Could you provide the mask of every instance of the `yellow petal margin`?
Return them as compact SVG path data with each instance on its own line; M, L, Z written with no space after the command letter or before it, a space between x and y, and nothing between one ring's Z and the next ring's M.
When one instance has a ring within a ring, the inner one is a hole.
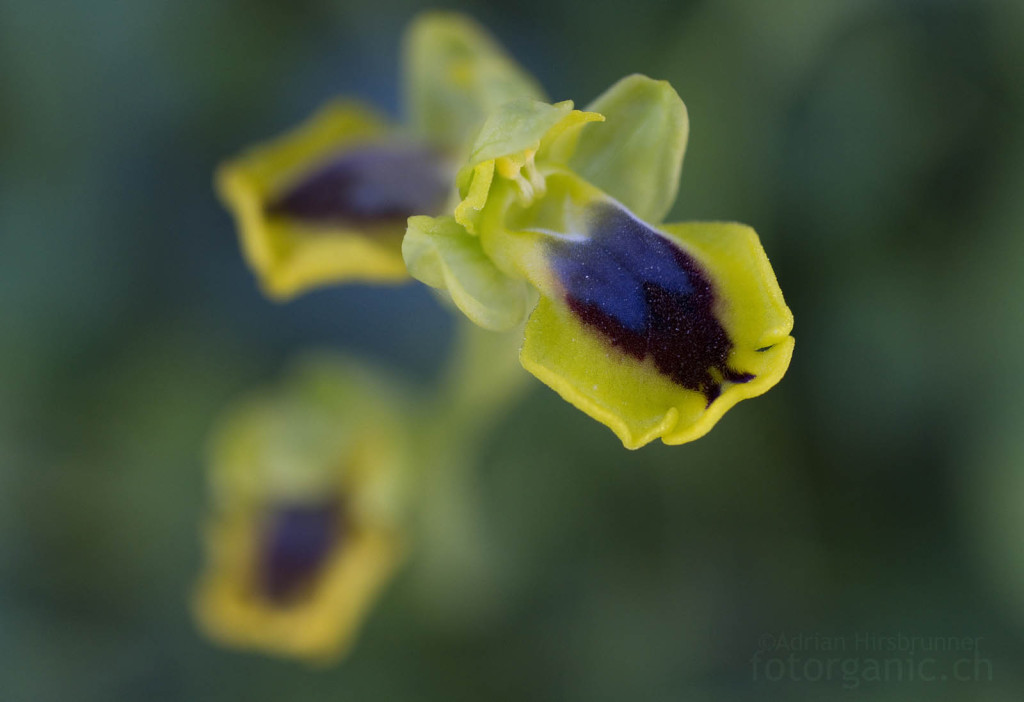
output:
M636 449L660 437L665 444L678 445L702 437L736 402L765 393L781 379L789 365L795 343L791 335L793 316L785 303L773 271L754 230L738 223L694 223L664 224L658 229L700 264L714 285L716 296L715 312L734 345L728 360L731 368L757 376L745 383L723 383L721 394L708 406L704 394L680 386L658 371L650 358L639 360L610 345L599 333L581 323L560 299L543 297L528 321L520 358L524 367L579 409L611 428L627 449Z
M197 619L209 637L223 644L329 664L348 653L373 603L401 560L402 552L398 539L391 533L381 530L363 530L350 538L344 549L327 564L308 605L286 608L274 607L254 597L245 585L249 580L257 546L251 526L244 520L234 520L230 523L212 527L207 535L210 557L221 565L207 573L199 588L195 602Z
M192 601L197 623L207 636L224 645L327 665L349 652L381 591L405 558L405 535L403 524L411 464L402 395L395 395L386 377L363 365L330 356L312 356L299 361L283 386L256 395L229 409L212 437L208 464L212 502L204 527L206 562ZM268 597L259 582L270 514L278 507L321 506L335 501L343 508L344 526L308 582L287 601Z
M238 158L221 165L216 176L216 187L221 199L235 217L245 258L258 276L262 288L269 297L284 300L317 286L348 281L396 283L408 278L401 254L401 240L405 225L365 229L309 224L278 216L268 216L265 208L271 199L328 159L349 147L380 141L394 132L383 119L369 108L354 102L335 101L325 106L295 130L275 140L247 151Z

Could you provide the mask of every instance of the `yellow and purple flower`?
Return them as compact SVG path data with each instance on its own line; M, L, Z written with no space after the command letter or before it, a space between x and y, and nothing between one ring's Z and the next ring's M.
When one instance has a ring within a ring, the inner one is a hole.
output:
M477 24L459 15L427 12L411 24L405 43L406 102L407 119L404 125L392 124L371 108L354 101L332 101L291 133L248 151L218 169L216 183L219 194L236 219L244 253L267 295L284 300L315 287L349 281L396 283L408 278L401 254L401 241L409 215L439 215L454 206L452 177L469 140L488 114L510 99L524 96L541 97L540 89Z
M409 456L402 439L405 421L367 370L336 360L321 359L299 366L282 389L258 396L232 409L215 436L210 457L212 507L206 530L207 565L196 592L195 609L199 623L211 638L228 645L326 663L346 653L371 605L404 557L403 525Z
M525 98L508 103L488 118L456 180L462 199L452 216L411 218L402 249L411 275L445 292L472 321L491 330L511 329L526 321L520 360L524 367L580 409L610 427L628 448L636 448L658 438L675 445L701 437L738 401L761 394L777 383L788 368L793 348L792 318L755 231L743 225L723 222L659 224L675 198L688 132L686 108L668 83L634 75L617 82L585 111L574 110L571 101L552 105Z

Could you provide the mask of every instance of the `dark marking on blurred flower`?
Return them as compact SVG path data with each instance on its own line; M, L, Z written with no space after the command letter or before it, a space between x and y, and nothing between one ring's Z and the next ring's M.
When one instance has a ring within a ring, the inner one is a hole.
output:
M440 152L425 146L408 144L365 145L344 151L281 193L266 206L267 213L316 223L364 225L385 222L404 222L410 215L440 215L449 192L451 177Z
M274 506L268 511L260 545L258 572L260 594L276 604L289 604L304 595L320 573L334 550L338 548L344 536L344 523L341 504L336 501L314 504L288 504Z
M565 290L567 306L583 323L599 332L614 346L636 359L652 358L658 371L683 387L703 394L709 406L720 394L722 382L747 383L756 376L729 368L727 360L733 345L727 333L714 313L715 294L712 284L697 262L666 238L616 204L604 203L590 207L587 239L552 244L554 269Z

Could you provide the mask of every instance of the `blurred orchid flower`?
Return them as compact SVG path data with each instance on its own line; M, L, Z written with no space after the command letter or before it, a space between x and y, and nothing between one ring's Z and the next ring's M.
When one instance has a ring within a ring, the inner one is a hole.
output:
M403 428L409 423L396 412L399 403L386 394L387 382L364 369L336 360L321 359L301 365L281 389L260 395L232 409L214 436L209 463L213 505L206 532L207 564L195 596L197 620L210 637L227 645L328 663L347 652L370 607L403 558L402 524L407 505L403 489L408 482L409 458Z
M483 328L507 331L526 321L520 360L524 367L577 407L612 429L627 448L637 448L659 437L667 444L680 444L703 436L737 401L764 393L781 379L791 361L793 320L756 233L748 226L723 222L659 224L675 199L688 133L686 107L668 83L636 75L620 80L582 112L566 101L554 105L523 98L502 106L486 120L456 181L462 199L452 216L410 218L403 249L410 274L447 294L464 314Z
M287 299L315 287L348 281L395 283L408 278L401 254L401 241L409 215L436 215L450 210L453 200L452 179L455 165L465 157L465 147L486 116L511 98L543 96L538 86L481 27L463 16L445 13L426 13L412 23L405 38L406 125L392 125L369 107L350 101L333 101L292 132L248 151L221 166L216 177L217 191L236 219L244 253L268 297Z

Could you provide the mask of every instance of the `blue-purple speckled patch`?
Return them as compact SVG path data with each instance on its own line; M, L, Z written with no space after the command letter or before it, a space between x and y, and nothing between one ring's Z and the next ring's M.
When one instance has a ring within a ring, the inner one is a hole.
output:
M309 175L291 186L266 206L267 213L316 223L362 225L392 222L402 222L412 215L439 215L449 193L451 178L439 153L425 146L409 144L364 145L344 151Z
M603 203L589 207L588 216L590 232L585 240L552 244L553 269L564 288L568 308L586 325L602 334L611 344L637 359L652 358L658 371L682 387L702 393L709 404L720 395L722 382L744 383L756 376L729 368L727 360L733 344L714 312L715 293L709 279L696 261L662 235L616 204Z
M344 535L341 505L336 501L317 504L286 504L273 506L268 512L262 535L258 566L259 590L264 597L277 604L289 604L305 594Z

